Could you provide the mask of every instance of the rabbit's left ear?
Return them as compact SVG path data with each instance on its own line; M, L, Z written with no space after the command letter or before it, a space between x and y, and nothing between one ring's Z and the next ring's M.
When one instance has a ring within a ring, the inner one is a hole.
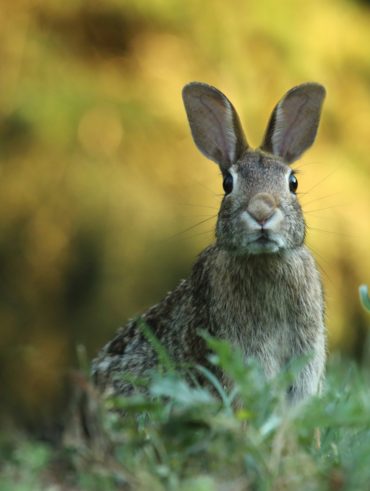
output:
M311 146L315 139L319 123L322 105L326 92L322 85L315 83L307 83L295 87L288 91L275 108L270 119L261 149L280 157L288 163L291 163L298 159L305 150Z
M189 123L194 141L200 151L208 158L214 161L220 165L221 169L227 169L239 159L248 146L243 132L239 118L233 106L224 94L214 87L207 84L197 82L193 82L186 85L183 90L183 99Z

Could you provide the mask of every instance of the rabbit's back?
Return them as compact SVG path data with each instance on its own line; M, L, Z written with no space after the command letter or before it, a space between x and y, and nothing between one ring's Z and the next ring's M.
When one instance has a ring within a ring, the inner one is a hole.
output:
M92 364L92 372L95 383L102 389L111 389L115 392L127 394L131 393L133 389L132 383L124 376L135 377L144 375L160 363L160 350L176 366L190 362L207 363L206 356L207 351L204 339L198 335L198 327L206 328L208 324L208 312L200 297L196 294L198 290L193 288L191 277L180 282L177 288L171 292L160 302L149 309L138 318L130 320L127 325L119 329L113 339L104 346ZM156 343L160 343L160 349ZM200 263L204 262L200 258Z

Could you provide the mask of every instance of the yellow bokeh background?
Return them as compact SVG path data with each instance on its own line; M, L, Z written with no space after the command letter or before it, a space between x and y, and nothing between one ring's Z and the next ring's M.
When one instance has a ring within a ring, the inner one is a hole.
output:
M1 276L0 317L0 367L5 405L27 419L32 414L48 413L53 404L58 407L66 374L75 361L75 346L82 343L91 357L128 316L136 314L159 299L189 272L195 257L211 241L222 189L218 167L201 156L192 142L181 99L182 86L193 79L210 83L225 92L238 110L250 144L258 147L273 106L290 87L309 80L325 84L327 95L317 141L297 165L301 198L308 224L308 240L322 271L327 299L327 319L330 351L342 350L364 363L368 320L359 304L357 287L362 282L370 283L370 148L370 3L340 0L229 0L171 0L39 1L13 0L0 7L0 266Z

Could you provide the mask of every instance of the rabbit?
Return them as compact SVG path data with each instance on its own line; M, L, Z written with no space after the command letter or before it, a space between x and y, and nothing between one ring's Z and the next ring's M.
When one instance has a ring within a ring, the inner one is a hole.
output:
M214 87L204 83L192 82L183 87L183 100L193 139L200 152L219 165L223 178L224 193L217 219L215 241L200 254L193 266L191 274L160 302L150 308L138 319L129 321L126 327L120 328L113 339L105 345L92 364L93 381L104 392L128 395L135 390L125 375L141 376L158 365L158 354L142 328L145 323L176 364L200 364L215 372L217 368L209 363L209 348L199 330L204 330L212 336L227 341L242 351L245 360L252 356L258 361L268 379L273 379L291 360L307 356L307 362L287 391L287 400L295 403L319 393L323 381L326 353L323 288L315 261L305 244L306 227L302 209L296 194L298 182L295 172L290 167L315 140L326 90L319 83L304 83L289 90L276 106L269 121L262 145L256 149L249 148L238 115L232 104L224 94ZM225 374L216 372L225 386L228 382Z

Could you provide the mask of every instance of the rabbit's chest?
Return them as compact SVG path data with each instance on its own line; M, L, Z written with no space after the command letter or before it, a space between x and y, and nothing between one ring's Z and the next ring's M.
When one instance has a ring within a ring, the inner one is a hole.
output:
M269 307L266 312L259 312L251 318L246 314L244 318L236 319L230 326L231 342L244 352L246 357L253 357L258 359L261 363L265 371L267 376L273 376L281 370L295 354L293 348L296 344L294 326L290 325L287 317L281 308L275 312Z
M299 345L299 333L296 328L299 321L292 307L294 300L285 286L268 284L268 288L262 288L257 291L252 288L248 288L248 293L242 290L238 291L228 291L223 290L222 295L223 299L220 303L221 307L218 312L216 322L224 337L244 352L246 357L254 357L260 360L267 376L274 376L291 359L297 356L295 346Z
M237 258L219 250L209 277L211 294L207 304L212 331L216 336L226 339L244 352L246 357L254 357L260 360L268 376L273 376L291 360L316 350L317 337L323 329L322 318L322 293L319 279L312 257L307 249L303 247L283 255L263 255L250 258Z

